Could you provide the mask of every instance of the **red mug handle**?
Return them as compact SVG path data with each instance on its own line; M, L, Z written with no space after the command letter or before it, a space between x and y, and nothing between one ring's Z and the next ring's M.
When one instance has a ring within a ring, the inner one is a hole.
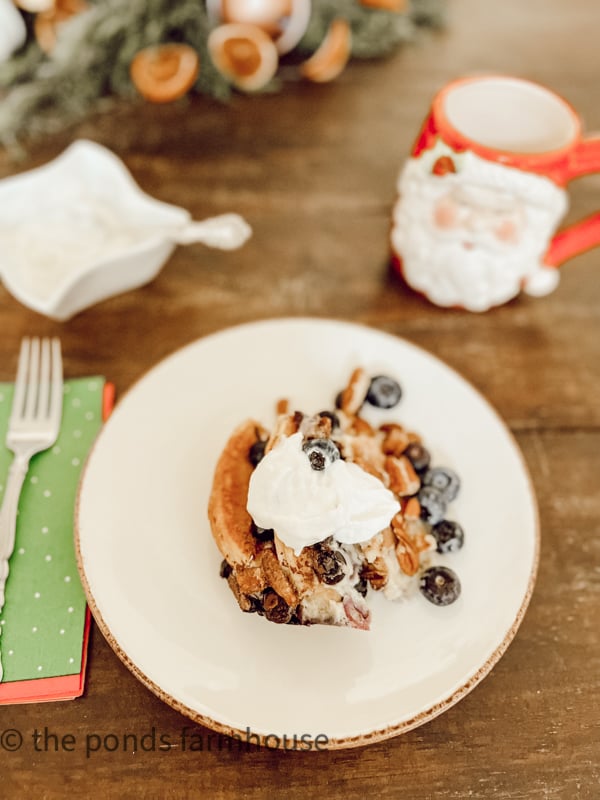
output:
M571 258L600 244L600 212L596 212L585 219L561 231L554 236L543 261L549 266L558 267ZM574 148L564 165L561 176L565 183L575 178L594 172L600 172L600 136L583 140Z

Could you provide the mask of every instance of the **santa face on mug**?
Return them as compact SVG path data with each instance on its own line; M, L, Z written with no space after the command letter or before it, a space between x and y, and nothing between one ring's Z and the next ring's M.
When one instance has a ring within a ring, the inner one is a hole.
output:
M472 311L482 311L507 301L523 290L534 295L547 294L555 288L559 279L558 270L544 265L543 258L558 222L566 211L567 200L565 191L545 177L488 161L468 152L457 154L438 146L408 161L399 178L399 198L393 212L392 248L400 260L404 277L413 288L424 293L432 302L442 306L461 306Z

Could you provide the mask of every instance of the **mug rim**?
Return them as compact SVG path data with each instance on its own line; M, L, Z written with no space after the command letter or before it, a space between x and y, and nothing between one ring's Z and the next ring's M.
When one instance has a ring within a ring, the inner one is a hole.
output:
M440 133L453 148L459 151L470 150L490 160L519 165L542 165L559 161L569 155L581 140L582 128L581 118L573 106L557 93L540 83L511 75L494 73L494 74L464 77L456 79L445 85L435 96L432 103L432 114ZM450 121L446 109L447 98L458 88L471 84L500 81L520 84L541 91L560 104L570 117L573 127L573 133L568 143L557 148L535 152L527 152L491 147L471 138L460 130Z

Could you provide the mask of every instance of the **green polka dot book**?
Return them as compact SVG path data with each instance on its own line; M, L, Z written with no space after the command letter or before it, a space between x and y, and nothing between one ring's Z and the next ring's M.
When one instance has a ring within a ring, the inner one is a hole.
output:
M65 381L61 431L54 446L32 458L20 499L14 550L10 562L10 571L6 586L6 601L0 616L0 655L4 672L0 688L0 704L34 702L75 698L83 694L90 615L79 578L75 554L73 530L74 511L80 475L88 453L112 405L112 386L99 376ZM0 503L13 455L4 445L13 396L13 384L0 383Z

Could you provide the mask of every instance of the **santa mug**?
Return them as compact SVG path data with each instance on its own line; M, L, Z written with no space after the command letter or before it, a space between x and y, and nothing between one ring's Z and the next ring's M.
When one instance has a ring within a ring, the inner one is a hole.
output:
M571 106L555 93L533 82L506 76L465 78L448 84L436 97L398 182L399 197L394 207L391 240L394 263L409 285L436 304L483 312L516 296L522 290L533 296L545 295L558 286L559 266L569 258L600 243L600 212L556 234L556 229L569 204L565 187L571 179L600 170L600 137L583 138L581 120Z

